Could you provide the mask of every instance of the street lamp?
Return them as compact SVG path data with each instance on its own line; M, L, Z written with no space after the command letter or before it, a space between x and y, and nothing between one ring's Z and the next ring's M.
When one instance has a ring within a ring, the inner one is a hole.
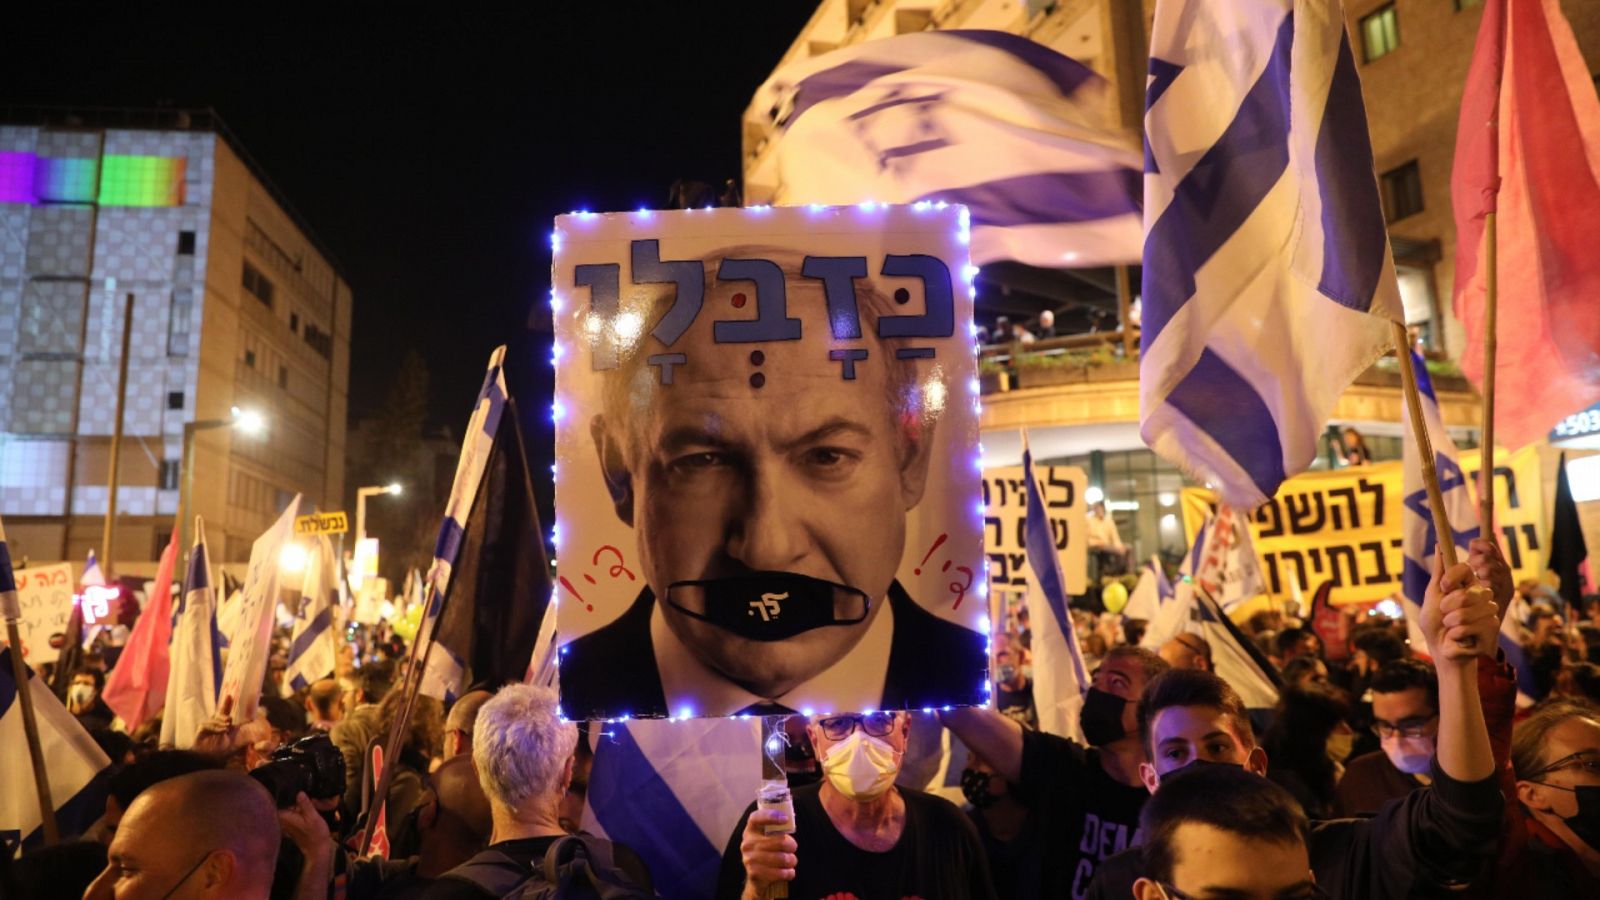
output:
M370 496L376 496L388 494L400 495L403 489L401 484L394 482L387 485L362 487L358 489L357 495L356 518L356 540L358 544L366 537L365 522L365 513L366 499Z
M182 478L177 515L179 530L179 558L187 551L189 525L186 514L189 509L192 489L194 441L196 432L218 428L231 427L248 436L257 436L264 432L266 427L265 417L257 410L244 410L234 405L230 411L230 418L190 421L183 425Z

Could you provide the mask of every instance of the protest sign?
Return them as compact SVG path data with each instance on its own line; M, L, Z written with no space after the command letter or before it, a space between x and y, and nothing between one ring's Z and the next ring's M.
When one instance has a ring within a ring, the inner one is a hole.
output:
M556 360L558 623L562 703L569 718L716 716L760 712L917 707L984 702L986 589L977 447L977 408L966 212L957 206L760 208L561 216L552 235Z
M19 629L24 660L32 667L58 659L59 650L50 646L50 636L65 633L71 612L74 592L72 566L69 562L21 569L14 572L21 615Z
M1249 522L1266 581L1267 594L1280 603L1288 601L1297 589L1310 598L1324 582L1332 582L1330 601L1335 605L1373 602L1398 595L1401 590L1403 474L1400 461L1299 475L1284 482L1275 497L1255 510ZM1545 556L1540 471L1537 447L1496 454L1496 518L1501 544L1515 580L1539 578ZM1184 488L1181 500L1186 533L1191 541L1207 513L1215 508L1216 494L1203 488ZM1480 458L1478 450L1463 450L1459 458L1475 500Z
M985 534L984 548L989 560L989 578L992 592L1021 595L1026 592L1032 573L1027 563L1025 547L1026 503L1022 466L985 468L982 480ZM1050 520L1051 530L1068 594L1083 594L1087 589L1087 532L1085 494L1087 475L1077 467L1035 465L1035 473Z
M275 610L278 604L281 577L279 563L283 546L292 539L294 523L300 500L298 493L275 523L253 543L246 576L236 630L229 635L230 649L218 698L219 706L231 697L234 701L231 720L236 724L244 724L254 718L267 665Z

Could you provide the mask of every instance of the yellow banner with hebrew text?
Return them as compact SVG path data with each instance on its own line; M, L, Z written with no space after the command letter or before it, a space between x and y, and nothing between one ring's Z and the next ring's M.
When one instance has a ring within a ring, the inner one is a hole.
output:
M1306 604L1322 583L1333 581L1332 601L1335 605L1374 602L1401 592L1403 472L1402 463L1395 461L1334 471L1306 473L1286 480L1272 500L1258 508L1251 517L1252 534L1270 595L1279 603L1293 598L1297 588ZM1544 567L1545 545L1541 472L1537 447L1528 447L1514 453L1496 453L1496 518L1504 550L1516 580L1539 578ZM1217 495L1206 488L1185 488L1180 496L1186 537L1191 543L1204 517L1216 507ZM1459 457L1476 504L1480 456L1478 450L1463 450Z

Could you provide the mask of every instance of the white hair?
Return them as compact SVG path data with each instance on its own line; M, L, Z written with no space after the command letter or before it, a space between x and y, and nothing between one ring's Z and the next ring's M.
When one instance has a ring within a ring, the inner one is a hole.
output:
M473 757L483 789L491 801L516 809L532 798L557 793L566 762L573 754L578 737L576 725L562 720L559 714L557 693L553 689L513 683L503 688L479 710L473 733Z

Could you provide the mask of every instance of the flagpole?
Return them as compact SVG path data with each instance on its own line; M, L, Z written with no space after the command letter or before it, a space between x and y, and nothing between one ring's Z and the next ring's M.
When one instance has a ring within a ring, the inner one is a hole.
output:
M26 666L22 659L22 645L19 626L21 612L15 592L6 592L5 616L13 676L16 682L17 697L22 710L25 736L29 751L42 821L45 847L58 843L60 838L31 693L32 688Z
M1485 216L1485 268L1486 290L1484 313L1484 371L1482 387L1482 434L1479 482L1479 535L1492 540L1494 532L1494 475L1495 443L1494 428L1497 354L1497 211L1490 210Z
M1434 454L1424 416L1413 363L1409 337L1405 326L1399 322L1391 322L1393 337L1400 365L1403 392L1418 453L1423 480L1428 496L1433 522L1438 539L1438 550L1445 570L1457 564L1457 558L1454 537L1439 484ZM1472 638L1464 646L1470 648L1476 645L1476 639Z

